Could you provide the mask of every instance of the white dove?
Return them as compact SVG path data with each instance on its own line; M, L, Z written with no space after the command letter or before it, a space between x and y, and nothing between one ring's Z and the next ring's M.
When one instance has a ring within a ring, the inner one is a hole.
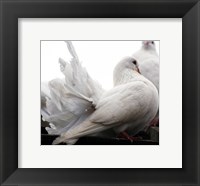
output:
M138 62L139 67L141 74L152 82L156 87L159 93L159 69L160 65L159 61L159 57L156 50L155 43L154 41L150 40L146 41L142 41L142 45L141 49L132 55ZM152 120L150 125L154 125L153 126L157 125L159 121L158 116L159 118L159 109L156 116L153 120Z
M139 73L138 65L136 60L131 57L127 57L120 61L114 70L115 84L116 86L110 90L103 93L101 97L97 100L96 105L94 109L86 119L67 131L62 133L59 137L54 140L53 144L58 144L62 142L69 144L74 144L80 137L96 133L112 128L118 133L122 132L128 129L132 130L135 134L144 128L146 124L150 122L155 116L157 112L158 108L158 92L155 86L147 79Z
M132 55L134 59L135 58L137 60L141 74L151 81L156 87L159 93L159 57L156 51L155 42L153 41L142 41L142 45L141 49Z

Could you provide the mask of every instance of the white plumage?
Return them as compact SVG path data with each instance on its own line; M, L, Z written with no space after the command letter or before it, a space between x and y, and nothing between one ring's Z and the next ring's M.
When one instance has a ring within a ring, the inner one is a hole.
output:
M119 77L125 80L118 79L118 83L116 82L117 85L109 91L105 92L100 98L96 105L95 109L87 119L75 127L71 129L64 133L52 143L57 144L61 142L65 142L69 144L73 144L79 138L86 135L90 135L96 133L112 128L118 133L128 130L134 131L135 134L144 128L146 124L150 122L155 116L158 108L158 93L155 87L152 83L137 72L137 66L131 62L136 61L131 57L126 58L118 64L115 70Z
M104 91L98 82L94 81L89 75L86 70L79 61L78 57L72 44L70 41L66 41L67 46L69 51L73 58L71 59L70 63L66 62L62 59L59 59L60 67L61 72L64 74L65 78L64 80L58 79L51 80L48 84L48 89L42 83L41 90L42 94L41 95L42 105L44 105L43 101L46 99L46 103L45 106L41 107L41 112L43 119L51 123L51 127L46 128L49 134L60 134L67 131L72 128L79 124L87 118L93 111L96 104L101 95Z
M133 54L133 57L138 61L139 67L141 74L153 83L156 87L159 93L159 69L160 65L159 61L159 57L156 50L155 43L154 41L150 40L147 41L142 41L142 46L140 50ZM158 111L155 118L151 121L150 125L152 125L154 126L158 124L159 120L159 109ZM147 127L149 126L148 124Z
M104 91L98 83L91 78L81 64L71 42L66 42L73 57L70 63L66 63L64 60L60 59L61 70L65 76L65 80L61 80L57 79L49 82L50 96L46 96L47 101L45 107L42 107L42 115L44 119L52 123L50 128L46 128L49 134L61 134L52 144L57 144L61 142L65 142L69 144L74 144L80 137L93 134L112 128L118 133L122 132L127 129L131 130L135 134L144 128L146 124L150 122L155 116L158 109L158 92L153 84L139 73L138 65L135 59L131 57L127 57L118 63L114 71L114 81L115 87L108 91Z
M137 60L141 74L151 81L156 87L159 92L159 57L156 51L155 44L155 42L153 41L143 41L142 44L142 46L140 50L133 54L133 57Z

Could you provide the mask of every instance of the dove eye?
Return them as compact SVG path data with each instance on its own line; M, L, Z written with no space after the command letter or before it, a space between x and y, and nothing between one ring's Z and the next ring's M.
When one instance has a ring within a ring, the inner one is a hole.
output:
M135 59L134 61L131 62L135 65L137 64L136 60Z
M150 42L153 44L154 44L154 41Z

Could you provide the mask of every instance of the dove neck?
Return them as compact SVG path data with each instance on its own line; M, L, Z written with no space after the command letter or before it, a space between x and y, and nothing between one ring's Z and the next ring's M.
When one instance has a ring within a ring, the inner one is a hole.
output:
M156 49L154 47L146 46L142 46L142 48L141 49L145 52L151 53L152 54L157 55Z
M128 83L132 81L135 81L143 79L145 80L145 78L142 78L144 77L137 72L137 71L129 69L127 69L121 72L116 74L117 73L114 73L114 77L113 78L114 82L114 86L116 86L122 84Z

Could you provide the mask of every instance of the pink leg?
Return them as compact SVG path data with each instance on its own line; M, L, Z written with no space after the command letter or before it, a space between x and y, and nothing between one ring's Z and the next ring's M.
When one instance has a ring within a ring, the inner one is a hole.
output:
M159 125L159 117L156 116L150 123L150 127L154 127Z
M130 136L127 132L123 131L125 132L120 132L118 136L117 137L122 139L126 139L132 142L135 141L141 140L141 137L136 137Z

